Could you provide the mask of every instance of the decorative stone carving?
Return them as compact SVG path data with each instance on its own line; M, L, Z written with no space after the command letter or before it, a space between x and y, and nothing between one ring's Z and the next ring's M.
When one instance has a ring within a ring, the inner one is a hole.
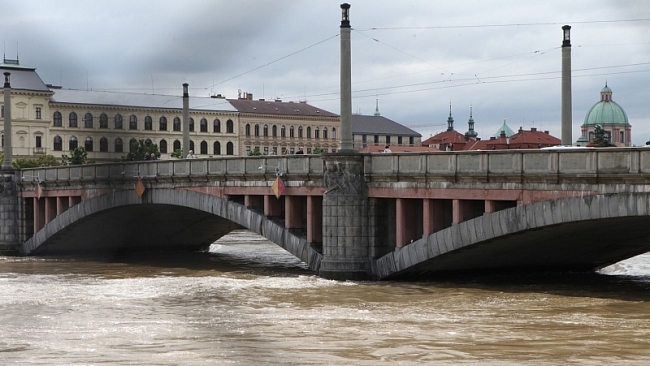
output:
M326 165L326 170L324 175L324 179L327 189L325 194L346 195L364 195L365 192L364 187L364 181L361 170L361 165L357 163L339 162L328 162Z

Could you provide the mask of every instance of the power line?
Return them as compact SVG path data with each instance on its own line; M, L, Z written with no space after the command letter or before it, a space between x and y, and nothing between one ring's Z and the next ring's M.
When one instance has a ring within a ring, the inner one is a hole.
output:
M447 29L470 28L508 27L519 26L544 26L564 24L591 24L606 23L629 22L639 22L650 21L650 18L642 18L640 19L630 19L608 20L580 21L570 21L562 23L553 22L543 23L517 23L495 24L469 25L436 26L412 27L374 27L362 30L360 31L383 30L415 30L438 29Z

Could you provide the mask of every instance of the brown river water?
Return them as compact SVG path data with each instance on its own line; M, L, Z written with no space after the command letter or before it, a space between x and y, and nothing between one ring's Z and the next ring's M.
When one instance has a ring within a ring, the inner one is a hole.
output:
M0 257L0 365L424 365L546 365L569 364L592 365L650 365L650 253L604 269L598 274L504 274L455 276L415 282L336 282L318 278L296 259L262 237L241 230L219 240L208 253L154 254L99 260Z

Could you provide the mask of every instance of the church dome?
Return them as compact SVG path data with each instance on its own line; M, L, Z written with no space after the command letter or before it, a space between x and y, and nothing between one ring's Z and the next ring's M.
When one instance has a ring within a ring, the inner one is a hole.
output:
M604 126L607 125L629 125L628 117L622 107L612 100L612 90L606 85L601 91L601 100L592 107L587 114L584 121L584 125L586 126L599 124Z

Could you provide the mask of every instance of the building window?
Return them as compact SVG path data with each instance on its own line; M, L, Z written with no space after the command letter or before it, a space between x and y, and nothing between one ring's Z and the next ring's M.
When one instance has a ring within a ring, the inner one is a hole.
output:
M272 127L272 135L273 137L277 137L277 127L278 126L274 125Z
M53 118L53 126L56 127L62 127L62 117L61 113L57 111L57 112L54 113Z
M123 129L123 117L119 114L117 114L114 118L114 129Z
M250 124L246 124L245 129L245 134L246 136L250 136L251 131L250 126Z
M93 140L91 137L87 137L84 142L84 147L86 151L91 152L93 151Z
M3 118L4 118L4 105L0 106L0 117Z
M102 128L108 128L108 118L106 114L104 113L103 112L100 116L100 123L99 127ZM85 121L86 124L85 127L90 128L92 128L92 120L90 126L87 125L88 121Z
M268 125L264 125L263 130L263 136L268 137Z
M144 127L145 130L152 130L152 118L150 116L146 116L145 118Z
M259 126L257 123L254 128L254 134L255 136L259 136L260 131L259 130Z
M41 119L41 111L42 111L41 107L35 107L36 120L37 119Z
M194 132L194 122L193 118L190 118L189 121L189 130L190 132ZM195 149L190 149L193 150Z
M289 131L289 137L292 138L294 137L294 126L290 126Z
M246 146L246 155L249 156L250 156L251 150L251 146Z
M302 126L299 126L298 129L298 138L302 138L303 136L303 130Z
M69 140L69 150L71 151L77 148L78 146L78 142L76 137L74 136L72 136Z
M160 153L167 153L167 144L166 140L161 140L159 144L159 149Z
M219 119L215 119L213 122L213 132L217 133L221 133L220 121ZM247 131L248 131L247 135L250 135L250 125L247 124Z
M219 141L215 141L213 145L213 154L216 155L221 155L221 148L220 143ZM250 146L247 146L248 150L250 150Z
M282 138L286 137L286 129L284 125L282 125L281 128L281 137L284 137Z
M312 152L312 149L311 148L307 148L307 149L306 153L309 154L313 153Z
M362 147L364 147L364 149L367 145L367 135L362 135Z
M327 139L328 137L328 131L326 127L324 127L323 130L323 139Z
M268 155L269 153L269 147L267 146L266 145L263 149L263 153L264 155Z
M195 150L194 143L191 139L190 142L190 150L194 150L193 151Z
M121 138L116 138L114 143L115 147L115 152L123 152L123 142Z
M412 146L414 145L414 138L415 137L411 136L409 138L409 145Z
M174 151L181 150L181 142L179 140L175 140L173 143L173 149Z
M229 155L234 155L234 144L232 142L228 142L226 147L227 151L226 154Z
M311 137L311 128L309 125L306 130L306 136L309 140Z
M38 148L42 148L42 136L35 136L35 147Z
M181 121L179 117L174 117L173 122L173 131L181 131Z
M129 129L132 130L136 130L138 129L137 122L137 118L135 115L131 115L129 118Z
M389 145L391 142L391 137L387 135L385 139L386 140L386 144Z
M78 126L77 119L77 115L75 112L71 112L69 115L69 127L76 127ZM90 115L91 117L92 119L92 115Z
M332 139L336 139L336 128L332 128Z
M208 132L208 128L207 121L205 118L202 118L200 122L200 132ZM207 152L207 148L206 146L206 150Z
M100 140L100 152L108 152L108 139L104 137L103 136Z
M162 131L166 131L167 129L167 121L166 117L162 116L164 117L160 117L159 122L159 130Z
M379 143L379 137L378 135L374 135L374 143L377 144Z
M208 145L206 141L202 141L200 144L200 154L205 155L209 154L208 153Z
M625 138L624 140L625 134L624 136L624 131L620 131L620 143L625 143Z
M399 145L401 146L403 142L402 136L398 136L398 145Z
M138 143L136 139L135 138L131 138L129 142L129 152L134 152L135 148L136 150L138 146Z
M54 137L53 142L53 147L54 151L62 151L62 138L58 135Z
M318 127L316 127L314 131L314 136L316 139L320 138L320 132Z
M227 122L227 133L234 133L234 125L233 121L229 119Z

